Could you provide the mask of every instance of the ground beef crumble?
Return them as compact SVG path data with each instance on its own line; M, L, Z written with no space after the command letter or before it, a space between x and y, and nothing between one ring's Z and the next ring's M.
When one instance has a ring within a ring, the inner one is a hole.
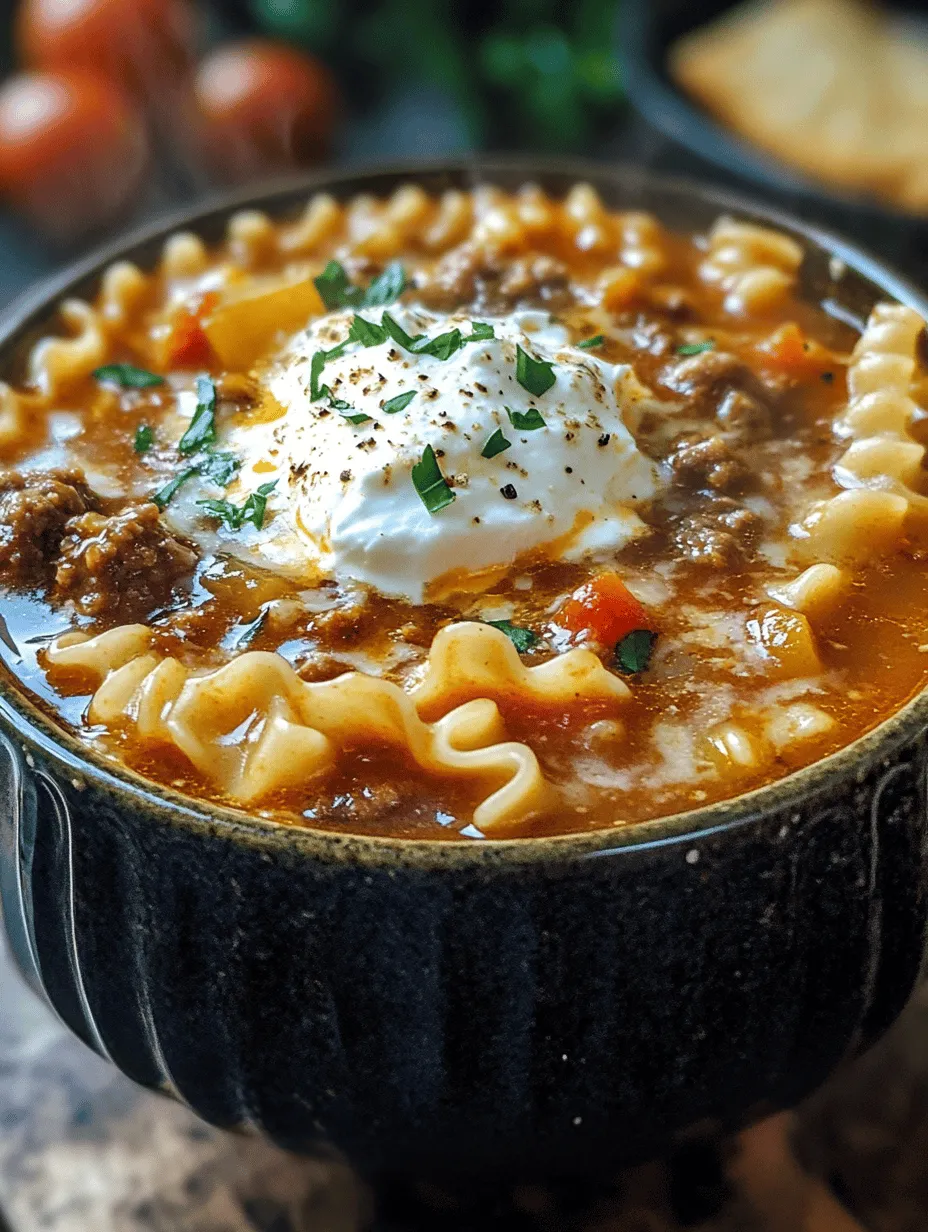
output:
M674 451L668 459L674 482L682 486L695 490L730 493L741 491L747 486L750 476L749 468L729 447L720 436L704 438L685 439L676 443Z
M675 533L676 545L686 558L694 563L717 568L737 568L750 558L762 527L762 521L759 516L728 497L719 497L709 502L698 512L682 520Z
M34 472L0 471L0 576L15 586L24 587L43 586L51 580L60 546L69 520L94 510L98 505L79 468Z
M161 521L158 508L152 502L128 506L109 518L93 512L85 513L68 524L55 577L55 588L60 598L70 599L81 612L94 616L118 613L124 618L130 615L141 615L166 602L180 582L191 575L198 558L193 548L173 536Z

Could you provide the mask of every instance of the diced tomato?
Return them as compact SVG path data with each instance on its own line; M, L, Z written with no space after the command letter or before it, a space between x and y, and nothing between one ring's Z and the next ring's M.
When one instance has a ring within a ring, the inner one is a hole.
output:
M200 367L208 364L212 355L212 348L202 325L203 318L211 312L218 302L219 297L216 292L206 292L195 307L186 306L176 311L167 347L167 365L185 368Z
M807 338L798 324L791 322L780 327L772 334L757 345L756 350L763 365L800 377L819 373L833 364L833 359L825 348L815 340Z
M632 631L642 629L654 631L654 621L645 608L628 589L617 573L605 572L596 576L576 590L565 602L554 616L554 623L576 635L589 635L603 645L614 645Z

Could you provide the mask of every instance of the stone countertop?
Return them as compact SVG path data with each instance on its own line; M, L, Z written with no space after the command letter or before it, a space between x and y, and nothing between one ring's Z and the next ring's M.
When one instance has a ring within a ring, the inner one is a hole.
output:
M227 1134L206 1125L177 1103L137 1087L81 1044L25 986L5 949L0 952L0 1209L12 1232L356 1232L374 1226L378 1232L681 1232L684 1227L709 1232L921 1232L928 1226L928 990L924 986L898 1025L874 1051L838 1076L793 1115L776 1117L722 1147L697 1145L670 1161L635 1169L597 1185L531 1189L480 1197L464 1208L458 1199L423 1187L373 1195L340 1165L299 1159L256 1139Z

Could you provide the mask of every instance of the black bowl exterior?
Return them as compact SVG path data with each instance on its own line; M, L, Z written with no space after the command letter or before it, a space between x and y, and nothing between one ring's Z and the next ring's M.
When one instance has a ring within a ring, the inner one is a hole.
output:
M285 829L195 825L155 801L130 801L119 788L84 777L16 729L5 714L1 772L12 812L28 929L17 938L20 962L33 972L68 1025L138 1082L168 1089L217 1126L254 1128L287 1148L315 1152L336 1147L362 1166L393 1171L502 1173L509 1176L585 1171L645 1156L696 1124L735 1125L754 1113L793 1103L883 1030L901 1009L919 968L925 912L925 739L918 737L855 779L708 831L635 844L522 862L488 848L485 860L403 861L378 867L353 858L350 843L296 843ZM4 900L11 914L16 876L7 858Z
M170 1091L216 1125L253 1128L289 1148L312 1151L334 1147L371 1169L519 1174L583 1171L649 1154L698 1123L736 1124L766 1109L791 1104L882 1031L902 1008L918 972L927 916L925 696L854 746L769 788L680 817L559 839L443 843L352 838L271 824L159 788L104 760L54 725L0 669L0 888L7 928L23 970L74 1030L135 1080ZM311 179L186 215L90 259L18 305L0 325L0 375L11 375L16 350L46 322L61 295L89 293L106 264L123 255L149 265L168 231L187 224L215 237L235 207L294 208L311 190L386 192L411 177L434 189L491 180L510 187L532 178L556 193L580 178L593 182L609 203L655 210L669 226L704 227L725 210L794 232L808 248L802 279L810 295L839 297L844 310L860 318L886 294L928 311L913 288L836 239L722 194L654 179L640 169L567 162L554 167L508 159L471 166L405 167L368 176Z

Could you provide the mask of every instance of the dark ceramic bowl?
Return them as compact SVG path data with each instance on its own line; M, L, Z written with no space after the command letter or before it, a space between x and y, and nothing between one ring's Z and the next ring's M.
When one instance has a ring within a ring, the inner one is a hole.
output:
M928 220L865 197L847 194L808 177L727 128L675 85L667 70L668 52L677 39L732 9L739 0L623 0L617 10L617 46L628 96L638 110L659 132L676 143L676 159L686 158L694 173L707 170L737 186L748 180L762 187L767 200L774 200L803 218L811 218L844 231L899 264L928 276ZM668 152L660 151L661 161L666 161Z
M364 1168L424 1173L475 1172L516 1175L582 1172L646 1156L697 1125L731 1126L796 1101L885 1030L906 1001L920 964L926 915L925 695L840 754L742 798L660 821L565 838L459 843L359 838L285 827L178 795L104 761L56 727L4 672L0 678L0 848L4 913L15 952L28 977L76 1033L138 1082L170 1092L215 1125L253 1130L299 1152L337 1148ZM610 204L652 209L671 226L703 229L723 210L782 226L806 244L805 284L810 294L839 296L846 311L863 316L876 298L899 298L928 314L928 306L904 283L839 241L695 185L658 181L633 169L506 161L307 179L287 187L197 210L97 255L9 312L0 329L0 374L63 293L91 291L102 267L120 255L152 264L164 235L182 223L215 238L232 210L244 203L286 213L313 190L384 193L411 176L433 189L490 180L509 187L532 178L558 194L577 178L591 180ZM832 288L828 263L837 252L849 273Z

